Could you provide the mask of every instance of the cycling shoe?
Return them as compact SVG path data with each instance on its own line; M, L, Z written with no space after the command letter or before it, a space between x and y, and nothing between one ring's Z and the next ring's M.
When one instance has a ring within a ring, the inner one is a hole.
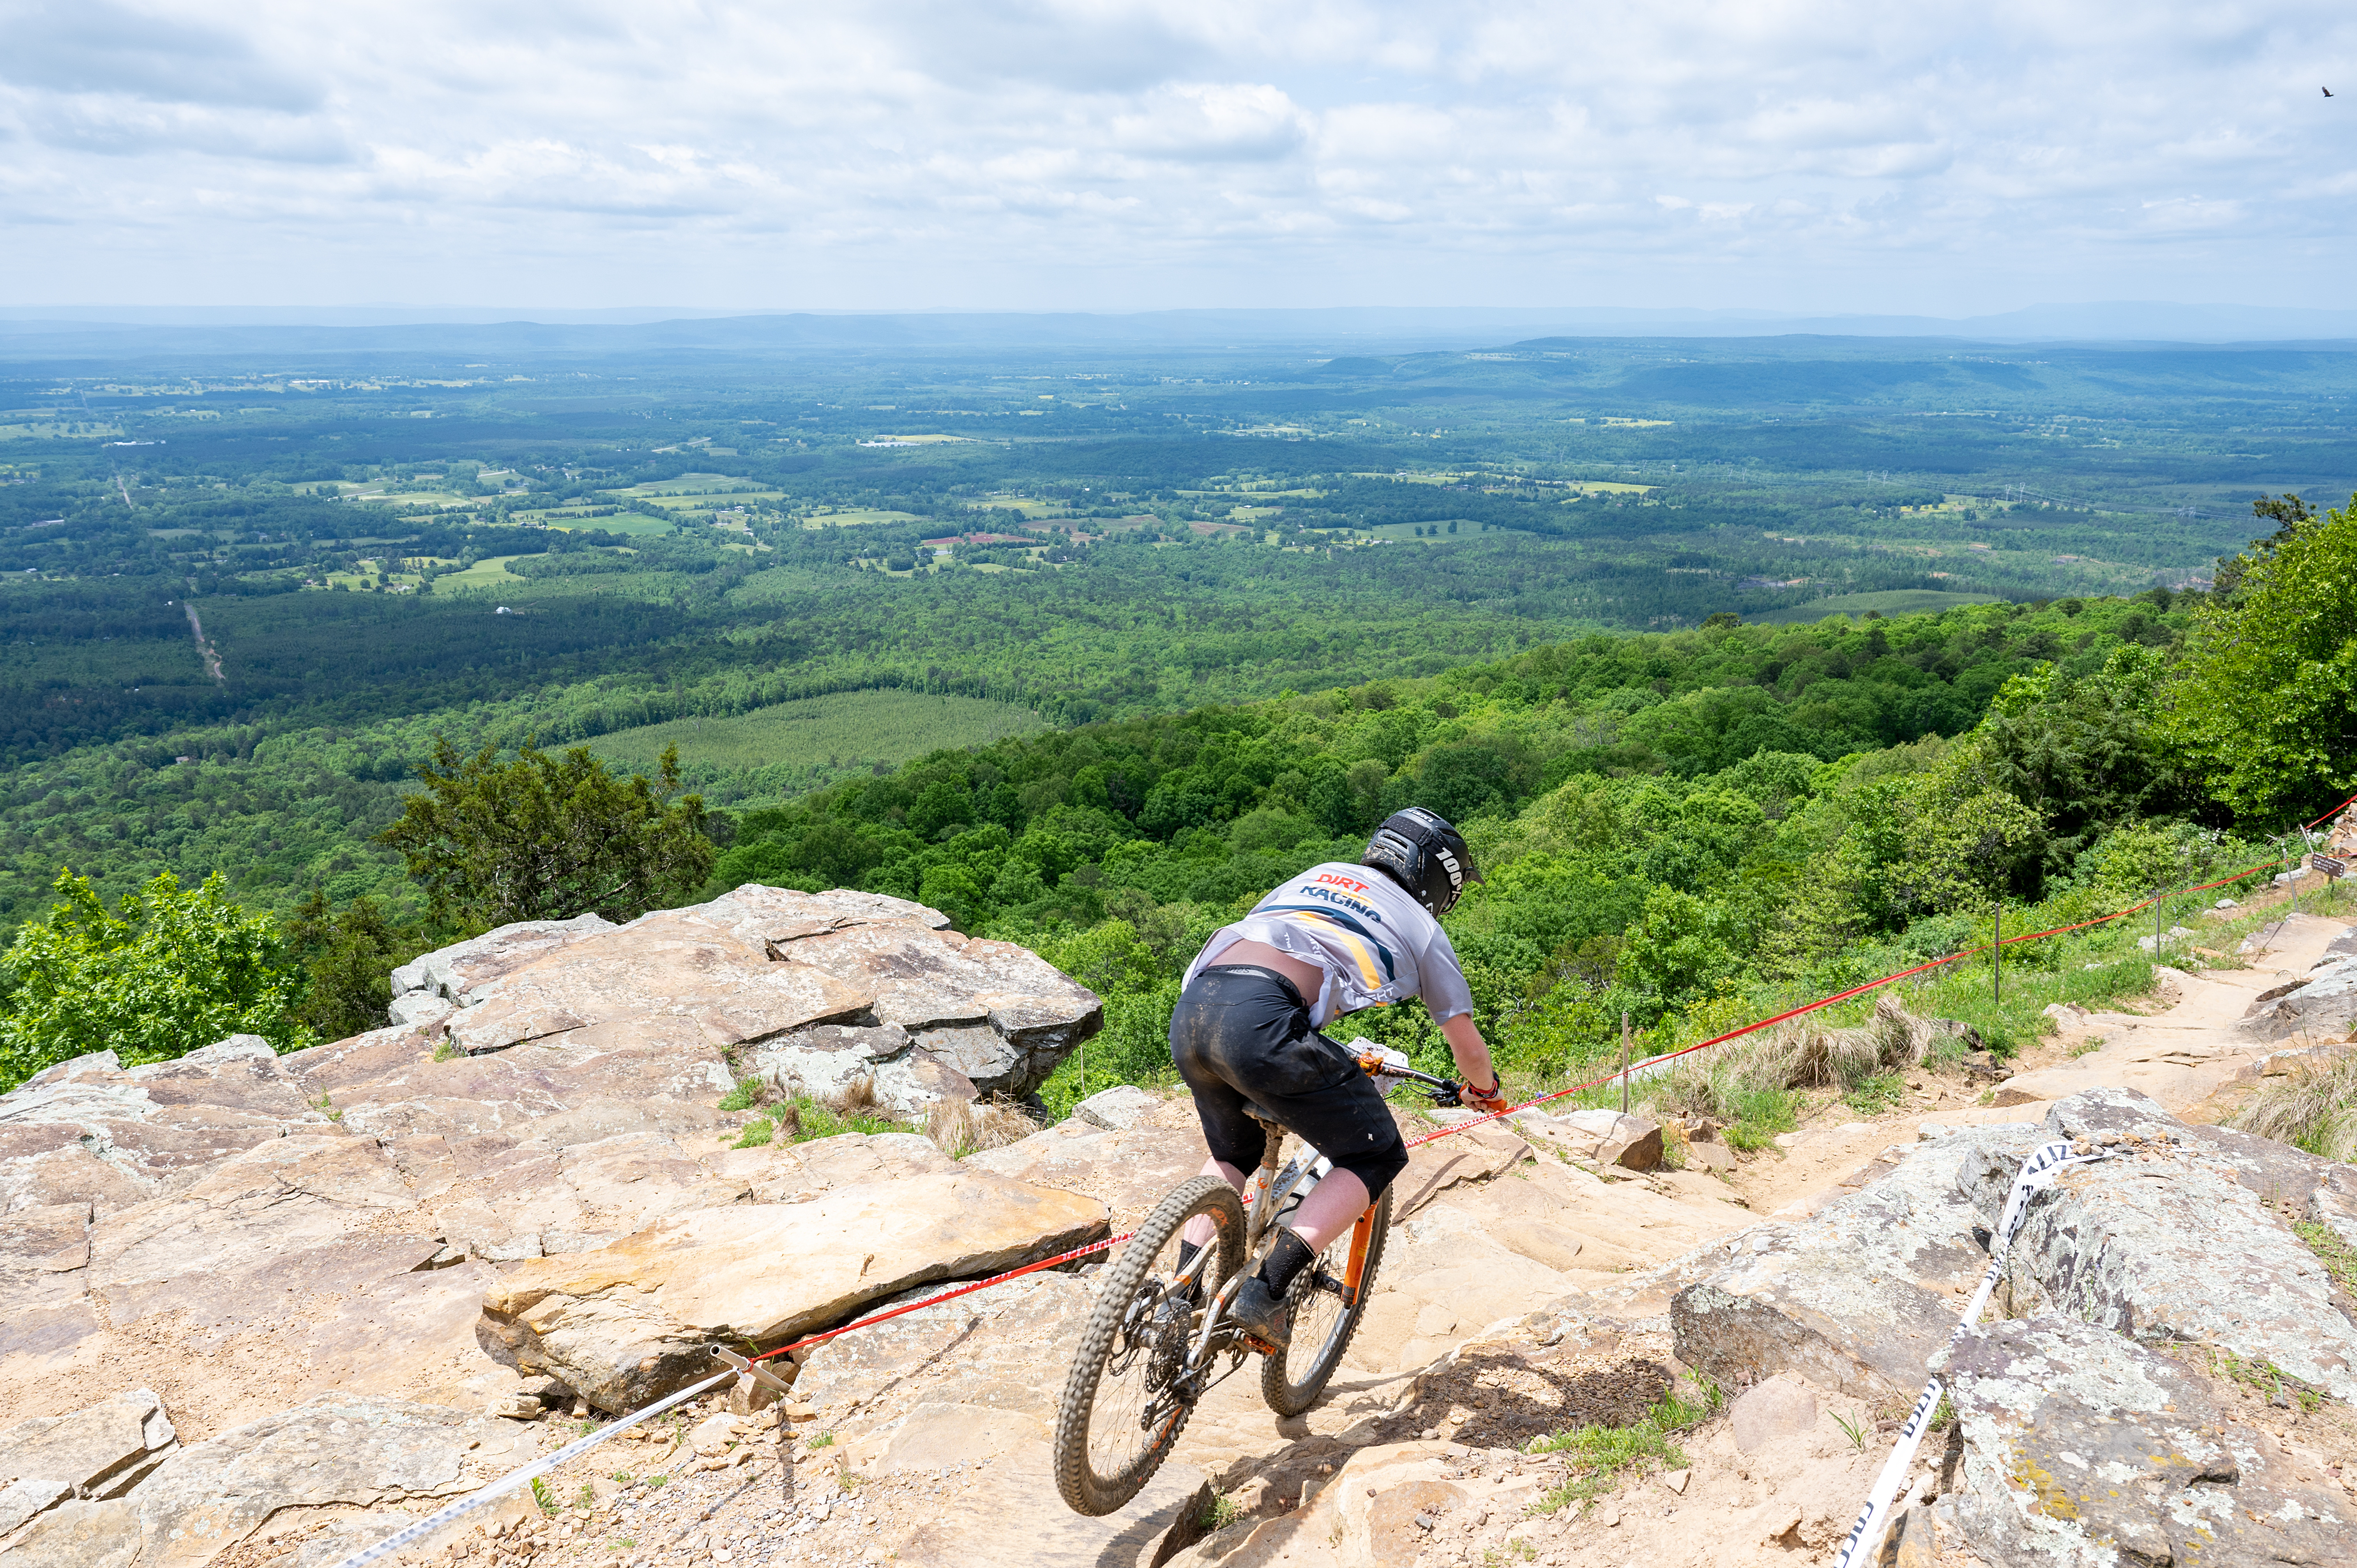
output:
M1282 1351L1289 1346L1290 1315L1285 1295L1273 1291L1257 1274L1248 1276L1228 1306L1227 1316L1251 1335Z

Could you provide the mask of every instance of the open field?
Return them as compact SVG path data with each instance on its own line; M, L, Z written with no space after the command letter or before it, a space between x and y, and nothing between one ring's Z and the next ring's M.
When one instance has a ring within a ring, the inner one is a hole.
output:
M57 439L63 440L97 439L123 435L122 428L117 424L82 422L40 422L37 423L0 424L0 440L28 439Z
M1869 610L1889 616L1943 610L1964 605L1996 602L1997 596L1975 593L1910 589L1838 596L1747 618L1758 622L1770 624L1808 624L1833 615L1862 616Z
M1478 537L1486 532L1503 534L1517 532L1471 520L1456 520L1457 533L1448 533L1450 521L1443 520L1429 523L1394 523L1381 524L1363 531L1365 534L1381 540L1436 542ZM1420 536L1417 529L1425 531Z
M838 693L770 706L734 717L683 719L608 734L587 743L593 751L613 764L652 770L667 745L677 744L683 767L697 772L740 772L775 768L845 772L906 760L942 747L974 746L1050 727L1029 708L971 698L884 690Z
M466 570L438 580L437 589L444 590L500 586L521 584L527 581L506 571L507 563L519 557L512 554L482 559Z
M557 517L545 520L545 526L565 532L597 531L623 535L664 535L671 532L674 525L671 520L656 518L630 511L597 517Z

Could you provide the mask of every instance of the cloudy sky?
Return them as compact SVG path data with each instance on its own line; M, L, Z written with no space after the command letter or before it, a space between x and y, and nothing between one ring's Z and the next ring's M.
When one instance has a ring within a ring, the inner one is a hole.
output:
M900 0L749 5L724 0L0 0L0 304L436 304L1119 310L1192 306L1614 305L1975 314L2047 300L2163 299L2348 306L2357 269L2357 12L2341 0L2039 0L1929 6L1862 0L1660 0L1618 5L1359 0Z

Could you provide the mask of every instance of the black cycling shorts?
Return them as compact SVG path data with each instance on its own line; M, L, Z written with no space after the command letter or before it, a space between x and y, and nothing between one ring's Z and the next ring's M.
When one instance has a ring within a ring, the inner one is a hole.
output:
M1374 1085L1348 1049L1312 1029L1308 1006L1290 980L1270 969L1236 965L1206 967L1186 986L1173 1013L1169 1034L1174 1061L1193 1096L1212 1156L1248 1173L1260 1164L1265 1141L1253 1108L1297 1134L1339 1168L1350 1171L1377 1197L1408 1162L1396 1122Z

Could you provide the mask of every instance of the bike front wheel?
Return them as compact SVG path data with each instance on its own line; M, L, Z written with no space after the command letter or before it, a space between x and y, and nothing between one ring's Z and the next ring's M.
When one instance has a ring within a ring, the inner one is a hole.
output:
M1301 1414L1316 1402L1341 1359L1366 1311L1387 1235L1392 1197L1388 1188L1366 1214L1363 1239L1357 1225L1335 1237L1313 1263L1301 1271L1287 1292L1292 1327L1287 1349L1264 1359L1262 1383L1264 1402L1281 1417ZM1349 1281L1352 1251L1360 1253L1355 1290Z
M1061 1397L1053 1442L1054 1470L1060 1496L1075 1512L1094 1517L1112 1513L1135 1497L1167 1458L1192 1410L1192 1397L1175 1385L1192 1339L1201 1330L1203 1306L1243 1263L1243 1212L1236 1192L1218 1177L1200 1176L1174 1190L1145 1219L1107 1270ZM1173 1289L1182 1230L1199 1216L1214 1223L1216 1253L1187 1291Z

